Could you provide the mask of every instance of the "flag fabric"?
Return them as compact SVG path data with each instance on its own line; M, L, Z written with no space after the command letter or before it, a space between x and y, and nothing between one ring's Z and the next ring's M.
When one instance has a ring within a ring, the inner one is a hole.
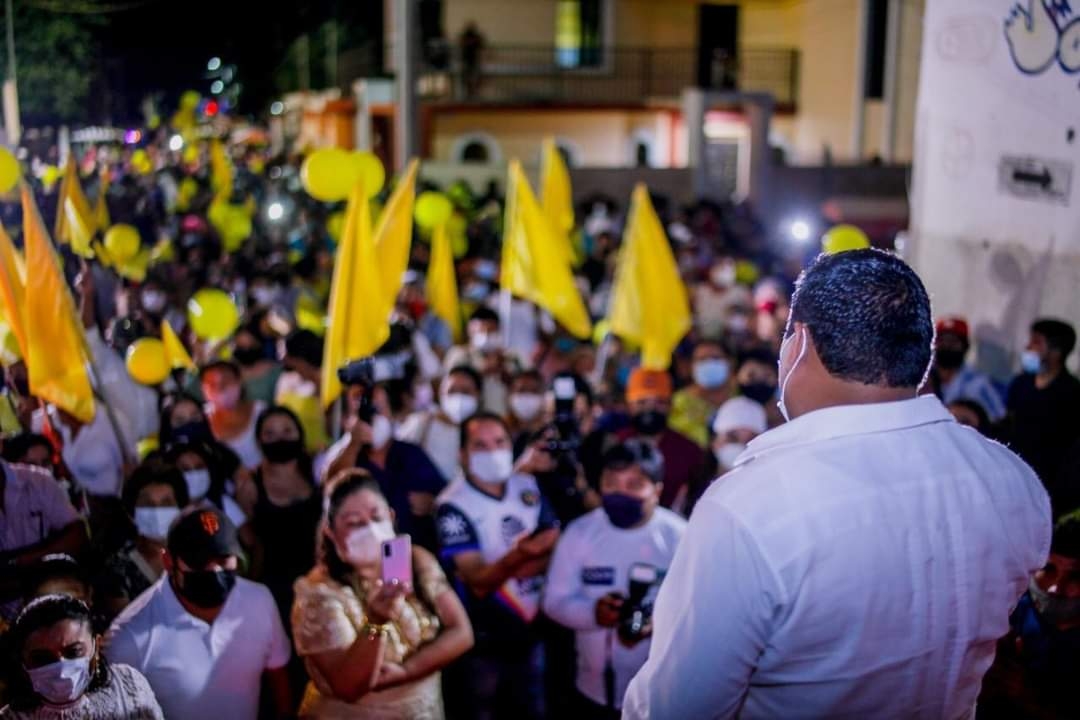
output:
M580 338L589 338L592 332L591 321L573 276L567 254L553 249L565 246L535 197L518 160L510 162L501 269L501 283L504 290L534 303L548 312L571 333Z
M24 317L26 282L25 267L5 229L0 225L0 305L4 321L16 339L20 354L24 358L28 357L27 350L27 338Z
M110 178L108 172L103 169L100 179L98 192L93 213L97 229L103 232L111 225L111 221L107 203L107 195L110 184Z
M195 370L196 366L183 344L168 320L164 319L161 325L161 338L165 351L166 359L172 369L184 369Z
M430 307L434 314L446 322L450 328L455 344L461 340L461 314L455 269L450 239L447 230L446 223L441 223L434 230L431 242L431 252L426 281L426 293Z
M612 332L641 346L642 366L648 369L664 370L669 367L673 350L691 328L691 318L687 294L669 243L643 184L638 184L633 191L631 206L619 256L608 314Z
M415 185L419 161L414 158L409 164L404 176L400 179L393 193L382 211L375 230L375 244L380 267L383 294L388 308L394 306L409 262L413 225L413 208L415 197Z
M324 407L329 406L341 394L342 388L336 371L350 361L372 355L389 337L389 316L391 308L382 289L380 270L370 219L370 205L362 184L358 184L350 194L342 235L335 260L328 311L328 328L326 333L321 378L321 397Z
M234 176L232 164L226 154L224 146L218 138L211 141L210 150L211 186L215 192L215 197L227 200L232 195L233 189Z
M568 171L564 159L553 138L548 137L543 140L540 187L542 208L552 227L563 242L560 247L566 253L567 261L572 264L576 259L571 237L574 225L574 216L571 185Z
M74 252L83 257L92 257L91 240L97 227L95 216L80 184L76 162L73 154L69 154L66 162L58 199L54 233L57 242L69 244Z
M23 234L26 251L26 265L34 271L27 274L26 296L34 301L25 303L24 316L27 344L26 361L31 394L60 408L84 423L91 422L95 413L95 405L88 373L88 353L81 323L68 286L29 186L22 183Z

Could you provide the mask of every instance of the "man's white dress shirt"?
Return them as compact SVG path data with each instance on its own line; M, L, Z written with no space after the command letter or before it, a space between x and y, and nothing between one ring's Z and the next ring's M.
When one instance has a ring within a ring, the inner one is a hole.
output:
M808 414L755 439L730 473L714 483L697 506L657 601L650 658L628 688L623 717L659 720L693 718L970 718L984 675L993 660L996 641L1008 631L1008 615L1048 555L1051 532L1050 502L1033 471L1008 449L957 423L933 396L901 402L829 408Z

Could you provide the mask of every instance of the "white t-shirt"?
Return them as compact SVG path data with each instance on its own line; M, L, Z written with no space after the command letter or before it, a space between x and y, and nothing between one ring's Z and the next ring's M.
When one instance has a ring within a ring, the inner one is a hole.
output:
M443 476L448 482L460 473L459 457L460 453L460 429L458 425L446 422L431 412L419 412L411 415L403 422L396 434L396 439L418 445L424 450Z
M515 474L508 481L502 498L496 498L476 488L461 475L443 491L437 500L437 526L442 558L447 561L462 552L479 551L485 563L494 563L508 553L519 539L541 528L557 526L557 521L540 494L535 478L529 475ZM525 623L531 622L538 613L544 577L539 576L530 578L510 579L492 596L500 606ZM472 604L479 613L480 606Z
M82 426L75 435L54 410L50 410L49 421L53 428L61 435L62 447L61 454L77 485L91 495L116 497L120 495L124 474L124 454L121 443L102 403L97 403L95 414L91 422ZM41 433L44 427L45 415L41 409L34 411L31 424L34 432ZM115 419L122 435L133 436L123 415L115 414Z
M577 688L596 704L607 704L604 676L609 650L615 674L615 704L620 708L628 683L648 658L650 642L646 639L629 649L617 640L615 629L601 628L594 619L597 600L610 593L628 594L630 567L636 564L652 565L663 575L669 567L686 526L686 521L667 509L657 508L648 523L637 529L620 529L612 525L603 509L599 508L570 523L559 540L549 569L543 604L544 612L555 621L576 631L577 661Z
M147 678L168 720L207 720L212 717L232 720L255 720L258 714L261 681L264 670L284 667L290 658L290 646L272 596L265 586L240 578L215 621L210 625L188 613L177 598L166 575L129 605L113 623L106 640L106 654L110 662L131 665Z

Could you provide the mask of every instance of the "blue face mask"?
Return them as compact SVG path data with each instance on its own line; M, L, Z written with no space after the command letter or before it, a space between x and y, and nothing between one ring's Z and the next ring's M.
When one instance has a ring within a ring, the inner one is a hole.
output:
M719 388L727 382L730 374L730 366L726 360L713 358L699 361L693 367L693 378L696 385L709 390Z
M1023 372L1031 374L1037 374L1042 368L1042 360L1039 354L1030 350L1026 350L1021 353L1020 361Z
M643 500L619 493L609 493L602 496L602 506L609 519L614 526L621 529L628 529L638 524L644 518L644 505Z
M577 341L569 337L557 337L554 342L554 349L558 352L564 354L568 354L574 350L577 346Z

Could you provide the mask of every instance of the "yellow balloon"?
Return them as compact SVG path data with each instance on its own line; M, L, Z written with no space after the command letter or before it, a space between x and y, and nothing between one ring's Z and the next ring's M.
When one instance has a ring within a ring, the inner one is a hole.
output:
M441 193L431 191L427 191L420 194L416 200L414 214L417 225L426 230L432 230L450 219L453 212L453 206L449 199Z
M47 165L42 171L41 180L45 188L48 189L52 187L60 178L60 172L59 168L53 165Z
M326 225L327 231L330 236L335 242L339 242L344 227L345 215L344 211L339 211L332 214L327 218Z
M133 226L125 224L118 224L109 228L105 235L104 242L105 247L112 259L117 262L124 262L133 259L139 251L141 243L139 233Z
M151 257L150 249L143 249L134 257L129 260L115 263L115 268L120 275L135 282L144 282Z
M757 281L760 276L760 272L756 264L748 260L738 260L736 263L736 283L747 285L752 285Z
M180 109L191 111L199 104L201 97L197 91L190 90L182 93L180 100Z
M217 230L219 234L224 234L227 223L231 213L229 204L221 199L215 199L211 204L208 210L207 215L208 219L213 227Z
M216 341L230 337L239 324L239 312L231 298L224 292L217 289L205 288L195 293L187 304L188 323L198 338L205 340Z
M352 154L352 158L358 179L363 181L364 187L368 196L372 197L379 193L385 182L385 169L380 159L371 152L359 151Z
M169 376L170 368L163 343L155 338L143 338L136 341L128 348L126 356L126 367L130 376L142 385L155 386L163 382Z
M822 238L822 251L827 254L835 254L847 251L870 248L871 244L866 234L859 228L852 225L842 224L830 228Z
M20 167L18 161L10 151L6 148L0 148L0 193L6 193L14 189L20 176Z
M325 202L332 202L342 200L346 198L358 179L358 167L346 151L336 148L324 148L314 152L305 159L301 169L301 181L304 188L313 198Z
M228 207L229 212L225 222L222 237L224 249L228 252L235 252L241 248L244 242L251 236L253 227L251 218L242 206L233 205Z
M149 174L152 170L152 162L144 149L138 149L132 154L130 163L133 169L138 173L142 175Z

